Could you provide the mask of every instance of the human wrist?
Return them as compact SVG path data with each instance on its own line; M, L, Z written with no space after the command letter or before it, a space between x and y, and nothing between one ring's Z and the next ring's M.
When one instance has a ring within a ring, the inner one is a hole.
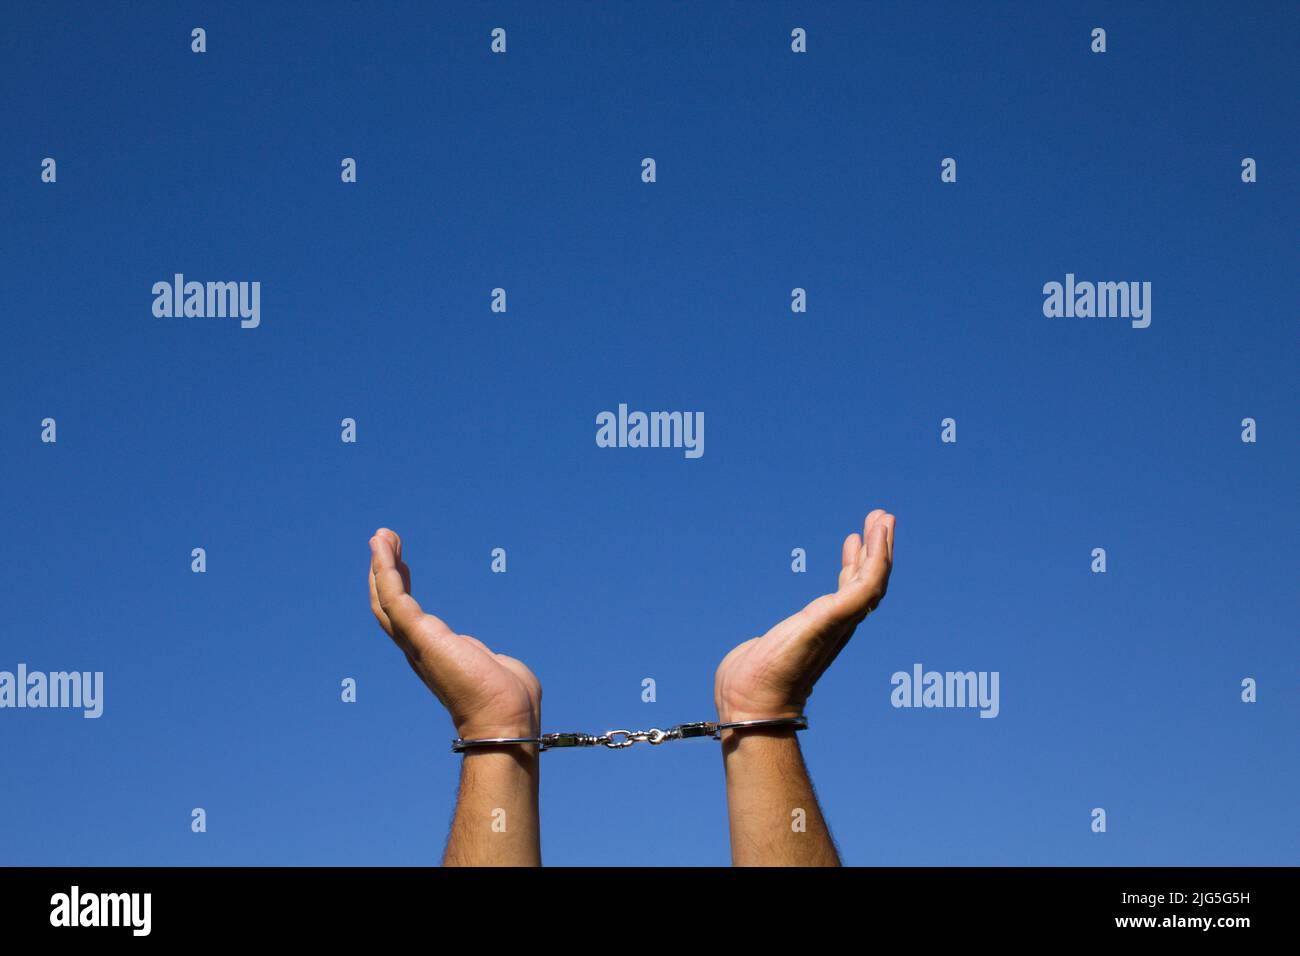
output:
M803 716L804 708L802 704L791 702L764 704L747 701L727 701L719 699L715 701L719 723L725 723L782 718L791 718Z
M729 760L744 740L747 751L756 753L765 751L772 747L782 748L791 747L798 749L797 734L799 727L791 724L761 725L737 728L719 728L719 734L724 755ZM736 706L718 702L719 724L803 717L803 707L791 703L784 704Z
M455 724L457 735L462 740L505 738L536 738L540 736L540 713L504 717L492 717L486 716L460 721Z
M484 741L493 740L514 741L495 744L483 743L464 747L458 751L466 760L466 764L496 764L504 756L510 762L535 774L542 748L537 741L540 736L539 723L525 722L465 725L456 728L459 741Z

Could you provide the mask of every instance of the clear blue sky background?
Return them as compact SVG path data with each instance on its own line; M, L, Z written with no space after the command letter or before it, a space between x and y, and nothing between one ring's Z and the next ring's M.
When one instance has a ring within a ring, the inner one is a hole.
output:
M0 862L19 864L424 864L439 860L458 775L450 722L370 617L366 539L381 524L403 533L417 597L459 630L528 662L543 681L545 729L599 731L712 718L712 672L724 653L835 585L840 541L877 505L899 516L891 593L816 690L804 750L846 862L857 864L1293 864L1297 862L1297 549L1297 14L1295 4L825 4L598 4L66 4L9 6L0 22L0 311L2 668L104 670L107 710L98 722L67 711L0 711ZM725 864L728 860L722 762L714 742L556 753L543 757L544 858L551 864ZM1001 715L891 708L889 675L914 665L1001 672ZM594 415L618 405L706 412L706 454L596 448ZM1065 277L1153 282L1153 325L1042 316L1042 284ZM199 280L260 280L263 322L153 318L151 285L178 272ZM487 50L494 26L510 31L506 57ZM809 54L789 52L792 27L809 30ZM1108 29L1108 53L1089 52L1091 27ZM508 315L488 311L495 286L509 290ZM508 549L508 574L489 573L492 548ZM1092 548L1108 549L1108 574L1089 573ZM58 445L39 442L43 417L58 419ZM340 183L342 157L358 159L359 183ZM58 184L38 181L43 157L58 159ZM1242 157L1258 159L1259 183L1240 182ZM957 419L959 443L941 445L939 422ZM955 186L938 180L944 156L959 160ZM190 573L191 548L207 548L208 573ZM1090 809L1108 810L1109 833L1090 832ZM358 420L358 444L340 442L341 418ZM789 311L794 286L808 289L808 314ZM1244 416L1259 420L1258 444L1239 440ZM190 28L202 25L210 51L190 53ZM1238 699L1245 676L1259 680L1258 704ZM342 678L359 681L357 704L339 702ZM191 808L207 809L208 833L190 832ZM793 547L808 549L807 574L790 572ZM644 156L658 160L658 183L639 181ZM657 703L640 701L642 678L657 679Z

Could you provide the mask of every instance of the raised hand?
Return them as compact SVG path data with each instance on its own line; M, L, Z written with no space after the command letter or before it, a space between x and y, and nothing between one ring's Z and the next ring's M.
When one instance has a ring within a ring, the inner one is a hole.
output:
M401 556L401 540L395 532L381 527L369 541L371 550L370 595L372 612L386 631L403 651L412 667L447 709L461 738L537 736L540 724L541 686L531 670L519 660L493 652L478 639L453 632L440 618L424 612L410 593L410 573Z
M866 517L862 534L852 533L843 542L842 563L837 591L817 598L800 611L771 628L765 635L745 642L733 649L718 666L715 679L715 700L721 722L800 715L816 682L851 638L858 624L879 604L886 592L891 569L895 517L878 508Z

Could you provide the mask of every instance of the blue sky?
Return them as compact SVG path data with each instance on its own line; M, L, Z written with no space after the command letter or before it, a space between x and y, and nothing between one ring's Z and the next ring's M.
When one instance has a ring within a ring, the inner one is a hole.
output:
M13 6L0 30L2 401L1 669L104 671L106 713L0 710L0 864L425 864L439 859L459 771L447 718L369 615L366 539L381 524L401 531L417 598L455 627L529 663L544 684L544 729L598 731L712 718L712 671L725 652L834 586L841 539L878 505L899 517L890 595L816 689L802 744L845 862L853 864L1293 864L1298 860L1296 387L1297 15L1295 5L1123 4L631 4L234 4ZM713 741L543 756L543 856L549 864L726 864L728 858L722 760ZM706 413L706 454L595 447L595 414L618 406ZM925 668L1000 672L1001 714L891 708L891 673ZM1041 287L1070 273L1084 279L1152 282L1152 323L1043 317ZM152 316L152 284L179 272L195 280L260 280L262 323ZM488 53L494 26L508 29L508 54ZM508 314L488 311L492 288L507 288ZM808 313L790 313L791 288L808 289ZM808 29L808 54L789 52L794 26ZM341 158L357 158L358 183L340 183ZM1258 703L1239 701L1242 677L1259 681ZM1092 27L1107 28L1108 52L1089 52ZM191 548L207 549L208 573L190 573ZM958 182L939 182L941 158L958 160ZM207 29L208 53L190 53L192 27ZM957 444L939 442L942 418L958 420ZM1107 574L1089 572L1092 548L1108 550ZM357 419L358 443L340 442L341 418ZM508 549L508 573L489 572L494 547ZM1108 833L1090 832L1091 808L1107 809ZM808 573L790 572L793 547L808 549ZM57 445L39 441L44 417L58 420ZM358 703L339 701L342 678L357 679ZM190 832L191 808L207 810L208 833ZM1244 156L1257 159L1259 182L1240 182ZM45 156L58 160L57 183L39 182ZM1258 420L1258 443L1239 440L1245 416ZM658 182L640 182L644 156L657 159ZM657 680L657 702L641 702L642 678Z

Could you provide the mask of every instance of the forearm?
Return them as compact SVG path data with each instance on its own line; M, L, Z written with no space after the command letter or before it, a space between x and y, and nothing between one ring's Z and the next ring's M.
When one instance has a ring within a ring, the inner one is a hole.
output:
M484 748L467 752L463 759L456 810L443 861L444 866L541 866L538 799L539 755L536 745L513 745L506 747Z
M733 865L741 866L838 866L840 861L819 806L793 729L781 729L727 731L722 742L726 779Z

